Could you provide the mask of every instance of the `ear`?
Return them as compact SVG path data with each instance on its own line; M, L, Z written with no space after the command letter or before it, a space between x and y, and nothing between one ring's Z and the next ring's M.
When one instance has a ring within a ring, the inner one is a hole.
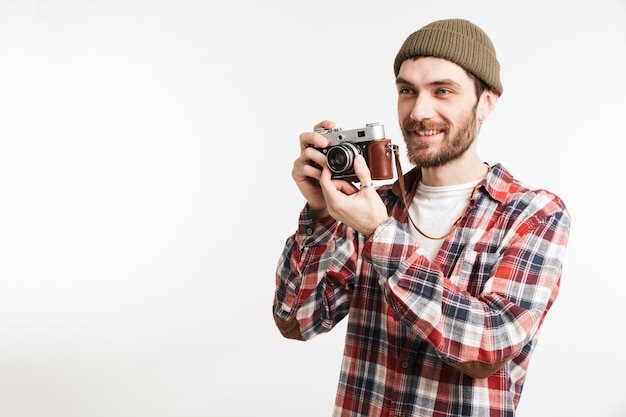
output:
M481 122L485 120L490 113L495 109L497 102L499 98L499 94L494 89L484 90L480 97L477 108L477 112L478 118Z

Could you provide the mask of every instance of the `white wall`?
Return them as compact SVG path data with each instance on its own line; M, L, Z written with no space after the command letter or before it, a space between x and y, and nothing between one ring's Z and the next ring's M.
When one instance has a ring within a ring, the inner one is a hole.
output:
M479 138L481 156L490 163L502 162L523 181L554 191L565 199L574 220L559 299L548 317L519 408L519 417L578 416L622 417L626 414L623 305L626 288L621 245L626 228L622 207L625 98L626 6L622 0L501 2L429 1L348 1L52 0L0 0L0 415L9 417L238 416L330 416L338 374L344 327L306 344L283 339L274 327L271 314L275 266L285 238L294 231L303 200L289 176L298 151L298 134L326 117L349 129L375 120L385 124L388 135L401 143L395 110L392 59L406 35L434 19L465 17L484 27L498 49L505 92Z

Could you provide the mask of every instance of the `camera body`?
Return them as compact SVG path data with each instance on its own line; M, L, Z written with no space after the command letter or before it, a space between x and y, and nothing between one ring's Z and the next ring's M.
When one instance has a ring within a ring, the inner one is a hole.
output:
M331 143L325 148L318 148L326 157L327 164L332 172L332 178L356 182L360 181L354 172L354 158L359 154L363 155L371 174L372 180L387 180L393 178L392 154L391 141L385 137L384 126L379 123L369 123L363 128L344 130L340 128L326 129L322 128L316 129L316 132L322 134L328 138Z

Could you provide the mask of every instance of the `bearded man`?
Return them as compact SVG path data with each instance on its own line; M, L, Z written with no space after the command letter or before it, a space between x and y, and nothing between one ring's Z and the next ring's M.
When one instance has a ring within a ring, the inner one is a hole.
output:
M300 135L301 154L295 161L291 175L306 200L295 233L288 237L277 267L273 314L277 327L286 338L309 340L332 329L345 317L348 321L343 360L333 416L364 417L387 416L514 416L541 325L557 296L571 219L563 201L553 193L524 185L501 165L483 162L477 152L477 139L482 122L493 112L503 91L495 48L483 30L464 19L435 20L410 35L401 47L394 62L398 100L398 118L413 169L394 183L375 187L367 160L358 153L352 162L357 184L334 177L321 150L330 146L328 137L317 129L332 129L335 123L324 120ZM292 383L308 376L290 375Z

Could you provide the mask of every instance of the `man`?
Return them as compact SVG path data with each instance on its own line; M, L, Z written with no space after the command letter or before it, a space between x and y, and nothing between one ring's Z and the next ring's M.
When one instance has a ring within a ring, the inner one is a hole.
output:
M394 62L398 95L398 115L409 158L416 167L391 185L372 188L371 173L362 155L354 159L354 170L362 187L333 178L320 149L329 145L325 135L310 131L300 135L301 154L294 164L292 175L307 203L300 215L298 229L287 241L277 268L277 283L273 312L278 329L287 337L305 341L330 330L345 317L349 319L334 416L514 416L542 322L557 296L570 224L569 214L562 200L546 190L532 189L516 180L501 164L487 165L477 156L476 139L482 122L494 109L503 90L493 43L480 28L464 19L435 21L407 37ZM314 127L331 128L335 124L325 120Z

